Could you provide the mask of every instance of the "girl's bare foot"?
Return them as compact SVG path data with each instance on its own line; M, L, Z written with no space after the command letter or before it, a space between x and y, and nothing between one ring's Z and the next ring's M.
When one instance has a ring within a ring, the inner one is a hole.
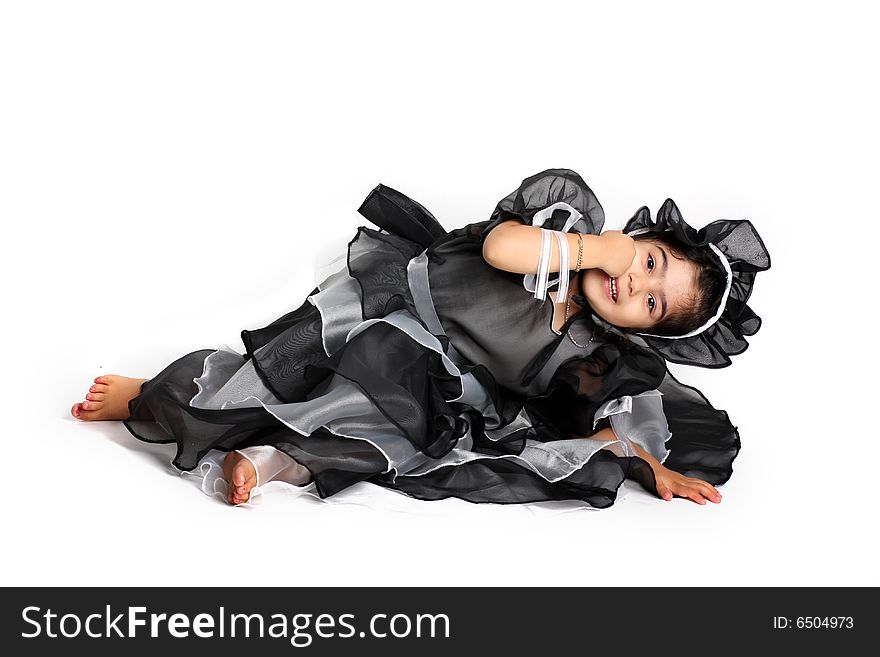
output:
M224 476L228 484L227 501L231 504L235 505L244 503L248 501L252 489L256 484L256 472L252 463L239 453L229 451L224 460Z
M75 418L86 421L99 420L126 420L129 416L128 402L140 393L141 387L148 379L128 377L112 374L97 377L85 397L85 401L74 404L70 412Z

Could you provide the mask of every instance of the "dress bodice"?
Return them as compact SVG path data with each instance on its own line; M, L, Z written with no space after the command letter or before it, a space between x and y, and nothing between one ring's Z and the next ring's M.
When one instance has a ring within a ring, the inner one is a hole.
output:
M578 320L584 313L583 309L573 312L557 334L552 327L554 305L551 299L538 300L523 287L523 275L494 268L482 257L482 238L490 221L476 223L454 230L426 250L428 279L431 299L442 328L457 351L470 362L485 365L493 374L499 384L523 394L539 394L549 380L554 364L577 355L584 356L590 352L590 328ZM577 347L565 334L569 332L576 342L587 347Z

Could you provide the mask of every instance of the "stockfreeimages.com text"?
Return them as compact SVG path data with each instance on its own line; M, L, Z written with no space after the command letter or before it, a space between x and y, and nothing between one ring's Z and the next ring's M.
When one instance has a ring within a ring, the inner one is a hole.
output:
M450 638L450 620L446 614L417 614L413 620L407 614L375 614L370 617L367 629L359 631L348 621L354 619L354 614L319 614L312 621L313 614L305 613L289 616L278 613L267 616L261 614L227 613L222 605L215 614L200 613L191 618L186 613L148 613L147 607L133 606L120 613L113 612L107 604L104 613L92 613L83 618L73 613L60 614L34 606L23 607L22 618L28 629L20 634L24 638L48 637L135 638L142 637L204 638L249 637L260 638L289 638L291 645L297 647L308 647L315 636L322 638L385 637Z

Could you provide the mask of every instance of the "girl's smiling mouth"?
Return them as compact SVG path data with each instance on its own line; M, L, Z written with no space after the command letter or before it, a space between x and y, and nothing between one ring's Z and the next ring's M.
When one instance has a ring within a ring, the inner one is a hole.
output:
M606 278L605 285L606 292L610 300L614 303L616 303L616 281L606 274Z

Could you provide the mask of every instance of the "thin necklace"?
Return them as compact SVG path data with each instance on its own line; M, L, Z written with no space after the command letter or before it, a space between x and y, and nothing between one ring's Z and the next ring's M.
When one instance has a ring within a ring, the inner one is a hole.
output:
M584 345L577 343L571 335L569 326L569 330L566 333L571 341L576 346L580 348L586 348L593 340L595 333L591 334L590 340ZM565 318L564 322L567 323L569 317L570 303L573 296L574 292L569 296L566 305Z

